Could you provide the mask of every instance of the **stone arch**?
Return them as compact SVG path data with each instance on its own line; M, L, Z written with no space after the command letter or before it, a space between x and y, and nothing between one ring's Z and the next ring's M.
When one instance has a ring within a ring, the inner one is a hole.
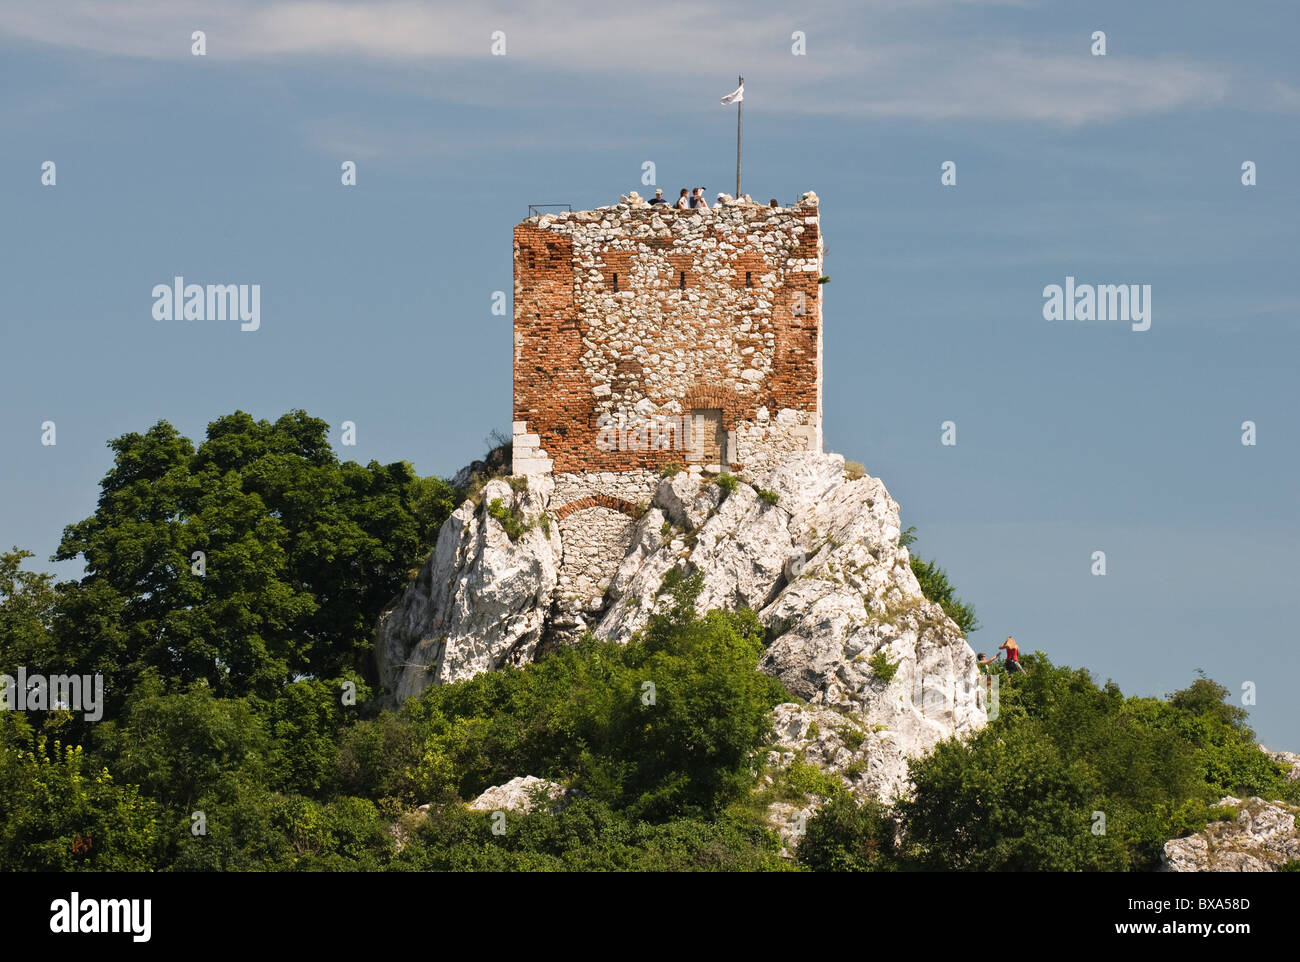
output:
M622 513L634 520L639 520L640 512L636 506L625 500L602 494L597 494L577 499L562 506L555 512L557 520L562 520L574 512L589 508L600 507L611 509Z

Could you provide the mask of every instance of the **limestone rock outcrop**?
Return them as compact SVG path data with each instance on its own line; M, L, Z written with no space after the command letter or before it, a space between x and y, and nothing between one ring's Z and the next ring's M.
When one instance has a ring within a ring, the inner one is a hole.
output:
M1227 797L1219 801L1219 806L1234 806L1239 810L1236 819L1211 823L1202 832L1167 842L1162 853L1161 870L1172 872L1261 872L1276 871L1287 862L1300 860L1300 832L1295 821L1300 809L1278 801L1269 802L1257 797L1242 799Z
M1300 780L1300 754L1284 751L1271 751L1263 745L1259 745L1260 750L1265 752L1273 761L1278 763L1287 769L1285 777L1289 780Z
M399 703L433 685L465 679L487 670L530 661L542 636L545 619L557 583L561 548L557 526L544 514L552 483L544 476L533 476L526 485L495 479L483 486L479 506L467 501L445 521L432 553L417 577L380 617L376 638L376 663L380 684L388 691L388 703ZM494 505L524 531L514 540L493 513Z
M987 723L988 695L962 633L937 605L925 600L900 540L899 508L878 478L847 476L839 455L807 453L790 456L760 476L723 482L684 471L659 483L650 507L607 548L618 563L605 566L586 620L596 635L625 643L669 602L664 579L674 569L703 576L697 610L751 608L766 626L770 644L759 666L807 704L779 706L773 714L778 744L841 776L852 789L888 799L906 790L906 761L952 735L973 731ZM433 554L415 581L382 617L376 643L381 682L397 703L429 686L533 658L549 624L563 609L560 587L575 582L566 564L590 565L592 545L570 553L551 515L552 481L543 474L488 482L480 506L464 505L445 524ZM513 542L488 506L495 501L516 514L524 532Z
M492 786L467 804L468 809L479 811L503 811L530 812L537 798L544 797L551 799L553 807L560 806L567 797L567 791L557 783L529 775L517 777L499 786Z
M809 705L777 716L778 735L792 747L839 760L838 767L852 770L846 781L885 799L906 788L906 758L926 751L943 738L981 728L987 720L987 692L980 683L973 651L939 606L925 600L900 541L899 509L878 478L847 479L839 455L801 454L787 459L753 485L741 483L723 499L716 483L683 474L662 483L655 499L674 528L656 539L653 517L637 531L637 550L626 558L609 587L612 603L595 630L598 635L627 641L667 601L660 593L665 574L674 567L702 572L704 585L697 609L749 607L758 612L773 639L760 665ZM847 725L853 729L854 750L799 741L814 722L824 738ZM840 714L844 723L830 725L816 707Z

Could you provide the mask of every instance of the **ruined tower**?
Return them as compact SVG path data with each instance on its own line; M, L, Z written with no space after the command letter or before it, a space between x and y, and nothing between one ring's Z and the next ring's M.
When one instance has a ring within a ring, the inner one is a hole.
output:
M675 464L692 471L760 474L788 452L821 449L822 319L820 284L823 251L816 194L807 193L792 207L770 207L734 201L710 210L682 211L633 198L615 206L529 218L514 228L514 360L513 471L517 474L549 474L554 479L556 504L598 504L615 510L649 500L665 467Z
M808 192L793 206L773 207L734 201L710 210L680 211L632 197L610 207L529 218L514 228L514 368L513 473L545 476L553 486L549 499L564 545L552 629L576 631L602 607L602 598L663 475L676 466L694 473L740 473L755 481L790 452L822 450L822 245L817 195Z

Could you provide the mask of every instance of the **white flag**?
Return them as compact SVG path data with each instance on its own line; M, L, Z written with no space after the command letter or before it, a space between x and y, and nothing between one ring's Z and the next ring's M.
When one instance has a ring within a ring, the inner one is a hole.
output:
M743 101L743 84L735 90L735 91L721 99L721 104L724 105L731 105L730 104Z

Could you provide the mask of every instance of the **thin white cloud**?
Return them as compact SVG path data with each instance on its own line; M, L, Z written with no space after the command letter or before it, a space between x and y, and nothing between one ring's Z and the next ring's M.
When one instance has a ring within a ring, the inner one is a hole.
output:
M343 61L366 65L368 81L411 88L414 74L430 98L481 105L543 102L550 80L569 75L588 83L592 102L631 83L645 88L647 111L669 111L684 98L700 97L701 106L725 91L733 73L748 72L751 103L780 111L943 121L956 119L1080 125L1223 103L1229 87L1225 68L1176 58L1092 57L1078 38L1055 49L1031 48L1005 38L937 34L929 29L928 9L941 4L965 10L989 0L933 0L918 11L895 0L864 6L845 5L795 13L727 0L621 7L595 0L542 4L465 2L293 0L265 3L231 0L219 6L187 0L124 0L114 4L74 1L0 8L0 33L32 41L122 56L171 60L190 58L191 32L205 30L210 64L238 60L291 69ZM791 56L791 33L798 28L807 34L807 56ZM506 33L507 57L490 55L491 34L498 29ZM1294 89L1279 83L1274 101L1280 110L1294 103Z
M1300 113L1300 88L1283 82L1274 82L1272 86L1273 94L1273 109L1291 113Z
M483 151L501 152L510 151L531 155L549 150L564 151L581 150L606 151L644 146L644 139L614 138L596 130L589 131L586 137L576 136L570 131L530 130L505 130L491 134L478 133L472 138L448 137L442 132L421 127L399 129L349 116L332 116L304 121L301 125L306 140L326 153L356 160L377 160L396 157L407 163L436 158L461 158L481 155ZM656 139L662 145L671 140L671 130L666 137Z
M1170 60L1108 62L1102 58L1068 56L1029 51L1004 43L993 49L980 50L963 57L933 56L931 50L906 49L883 69L865 71L862 78L867 87L856 107L846 105L842 111L872 116L905 117L938 120L959 118L1004 119L1074 125L1163 112L1186 107L1203 108L1223 102L1229 81L1224 70Z

